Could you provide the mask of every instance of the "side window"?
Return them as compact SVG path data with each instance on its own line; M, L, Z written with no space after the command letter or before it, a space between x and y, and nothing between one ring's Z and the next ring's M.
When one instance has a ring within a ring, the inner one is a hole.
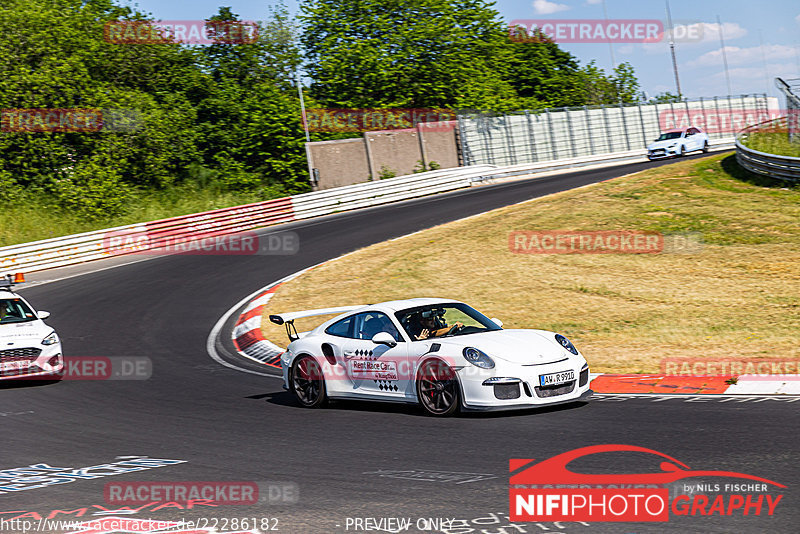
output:
M379 312L364 312L353 317L354 321L354 338L358 339L369 340L376 334L380 332L387 332L391 334L397 342L402 342L403 339L397 329L386 314Z
M335 323L329 326L325 331L327 334L335 336L350 338L354 337L352 333L352 326L353 320L355 316L350 316Z

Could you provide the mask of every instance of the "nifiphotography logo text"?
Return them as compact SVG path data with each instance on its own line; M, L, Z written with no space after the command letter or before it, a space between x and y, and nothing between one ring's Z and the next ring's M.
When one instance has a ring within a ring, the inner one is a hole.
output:
M769 493L787 487L779 483L757 476L730 471L695 470L676 459L657 451L637 446L611 444L592 446L576 449L539 462L531 459L512 459L509 466L511 475L509 493L510 519L514 521L668 522L671 516L772 516L783 498L783 493ZM661 470L648 473L622 474L579 473L568 469L568 464L576 460L602 453L654 454ZM712 479L723 478L740 480L720 483L691 483L684 481L689 478ZM670 495L670 487L678 489L675 496Z

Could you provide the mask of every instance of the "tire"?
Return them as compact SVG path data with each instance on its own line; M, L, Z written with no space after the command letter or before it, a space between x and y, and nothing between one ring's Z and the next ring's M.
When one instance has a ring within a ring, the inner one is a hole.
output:
M682 145L681 148L680 153L680 157L685 157L686 155L686 149L685 145Z
M709 146L707 141L705 141L703 147L702 152L704 153L708 153L709 151Z
M455 373L445 362L437 359L429 359L422 364L417 375L416 390L419 403L427 415L444 417L449 416L457 412L460 406L460 389Z
M324 405L327 399L324 377L320 366L316 359L307 355L303 355L296 359L291 369L291 390L295 397L301 405L307 408L318 408Z

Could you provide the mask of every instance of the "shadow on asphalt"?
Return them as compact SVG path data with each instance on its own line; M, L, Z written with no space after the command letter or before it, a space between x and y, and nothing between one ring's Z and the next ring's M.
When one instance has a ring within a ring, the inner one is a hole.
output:
M399 403L336 399L338 400L330 400L322 410L330 410L372 413L388 413L410 415L424 417L430 417L418 405ZM521 417L552 413L583 408L592 401L588 401L531 408L497 411L464 411L452 417L467 419L483 419ZM247 399L262 400L278 406L300 408L299 404L291 393L287 391L280 391L246 396Z

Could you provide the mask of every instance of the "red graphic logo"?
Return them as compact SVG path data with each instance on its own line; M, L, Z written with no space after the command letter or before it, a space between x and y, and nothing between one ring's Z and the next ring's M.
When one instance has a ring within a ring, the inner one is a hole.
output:
M307 110L305 120L309 130L317 132L359 132L386 130L422 128L426 131L452 131L455 126L456 113L452 110L427 108L381 109L337 109L313 108Z
M668 488L661 486L691 477L720 477L744 479L761 484L725 484L725 489L736 492L757 489L765 492L768 485L785 488L782 484L760 477L732 471L694 470L678 460L661 452L637 446L611 444L592 446L576 449L537 463L530 459L510 459L510 517L512 521L565 521L668 522L670 509L676 515L732 515L736 512L746 515L771 515L784 495L763 495L719 494L712 502L707 495L679 495L670 502ZM593 454L609 452L632 452L652 454L658 457L660 471L651 473L609 474L580 473L568 469L568 463ZM714 484L714 491L719 491L719 485ZM567 488L558 488L564 485L572 486ZM710 484L702 487L709 490ZM575 485L590 486L576 488Z

